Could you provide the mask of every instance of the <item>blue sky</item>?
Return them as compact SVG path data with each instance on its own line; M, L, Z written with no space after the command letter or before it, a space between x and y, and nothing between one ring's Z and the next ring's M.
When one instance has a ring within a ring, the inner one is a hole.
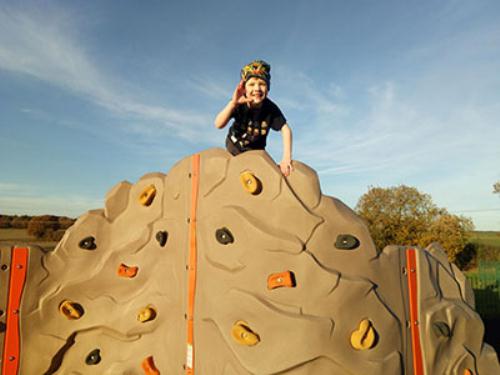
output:
M353 207L369 186L389 187L405 183L431 195L436 205L473 218L478 230L500 230L500 198L492 193L492 185L500 176L500 1L339 1L335 0L185 1L52 1L14 2L0 1L0 212L8 214L56 214L76 217L90 209L102 207L105 193L120 180L136 181L144 174L156 171L167 172L177 160L203 149L224 146L225 130L215 130L212 119L227 102L238 80L241 66L257 57L272 63L271 98L282 108L294 133L294 158L318 170L323 193L337 197ZM270 135L268 152L277 160L281 155L281 138L278 132Z

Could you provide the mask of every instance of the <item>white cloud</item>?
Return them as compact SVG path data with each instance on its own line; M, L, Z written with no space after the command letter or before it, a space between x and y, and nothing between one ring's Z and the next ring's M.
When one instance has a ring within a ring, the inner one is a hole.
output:
M6 195L1 195L0 200L1 214L18 214L37 215L50 214L73 217L77 217L89 210L103 207L103 200L83 196L67 195L60 195L56 196L46 195L30 195L26 196Z
M0 69L28 75L83 96L95 103L119 115L156 123L156 127L168 131L170 136L177 136L187 140L192 139L194 134L206 131L212 121L211 115L205 113L182 111L165 106L152 105L138 101L134 96L124 93L116 79L111 78L109 72L100 71L98 61L93 61L78 38L75 31L75 22L70 13L58 8L50 7L40 13L32 9L24 11L4 6L0 10Z

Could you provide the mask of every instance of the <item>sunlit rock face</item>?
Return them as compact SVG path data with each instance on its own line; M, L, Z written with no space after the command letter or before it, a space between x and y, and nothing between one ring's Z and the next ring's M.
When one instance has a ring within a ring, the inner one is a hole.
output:
M8 267L1 270L2 341L4 374L200 374L204 375L265 374L430 374L483 375L500 374L496 352L483 342L484 327L474 308L473 295L464 277L437 245L424 249L390 246L378 252L363 221L339 200L322 194L316 171L297 161L290 177L284 178L273 160L263 151L252 151L233 157L221 149L211 149L179 161L167 174L149 173L134 184L122 181L106 195L104 209L91 211L79 218L52 253L44 253L38 248L1 247L1 262ZM16 351L15 336L21 341Z

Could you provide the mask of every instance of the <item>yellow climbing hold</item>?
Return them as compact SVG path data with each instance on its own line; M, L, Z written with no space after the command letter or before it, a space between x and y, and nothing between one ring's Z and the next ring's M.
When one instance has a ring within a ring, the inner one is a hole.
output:
M237 321L232 328L232 335L234 340L239 344L249 346L253 346L259 343L260 339L259 335L252 331L246 322L242 321Z
M145 188L139 197L139 202L144 206L150 206L152 203L156 195L156 187L153 185L149 185L149 186Z
M140 311L137 317L138 321L144 323L155 319L157 314L155 309L149 305L141 310Z
M67 300L64 300L59 306L59 311L70 320L76 320L81 318L84 313L83 307L79 304L75 302Z
M374 328L372 324L368 319L365 319L360 322L358 329L353 332L350 339L352 347L357 350L364 350L371 349L375 345L376 339L376 333Z
M255 195L260 193L261 189L262 189L262 185L260 181L252 172L246 171L240 174L240 180L242 184L244 189L251 194Z

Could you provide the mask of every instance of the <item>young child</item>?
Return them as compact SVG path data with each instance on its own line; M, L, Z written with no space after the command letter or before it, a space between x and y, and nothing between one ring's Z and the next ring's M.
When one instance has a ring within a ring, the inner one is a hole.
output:
M265 149L267 137L271 129L281 131L283 144L283 156L279 166L284 176L288 176L293 169L291 164L292 134L284 116L277 105L267 98L270 87L270 65L260 60L256 60L243 67L241 71L241 80L236 88L230 101L215 118L215 126L220 129L224 128L232 117L234 120L229 130L226 140L226 148L233 156L249 150Z

